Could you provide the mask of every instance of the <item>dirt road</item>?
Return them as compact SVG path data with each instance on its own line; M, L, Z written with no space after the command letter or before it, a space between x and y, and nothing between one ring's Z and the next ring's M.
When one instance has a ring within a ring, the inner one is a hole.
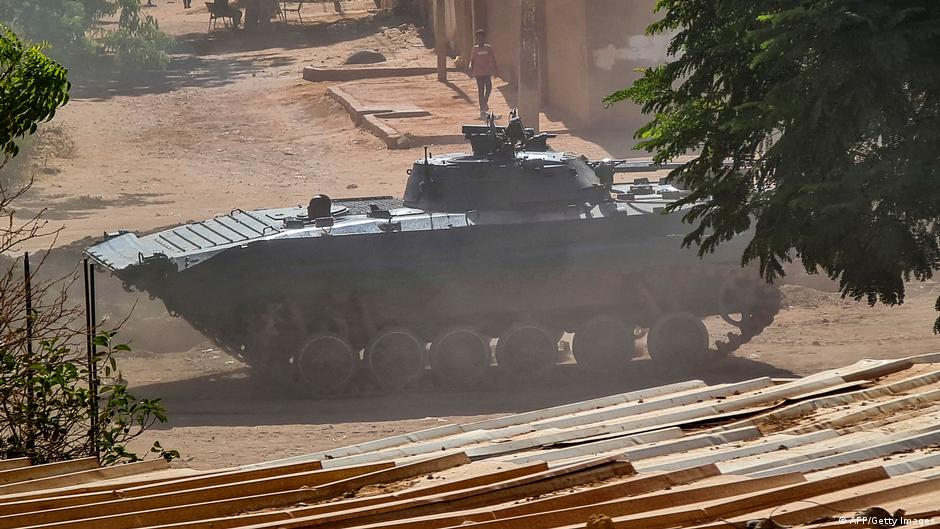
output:
M38 184L20 205L24 214L48 207L47 219L62 227L58 244L66 244L119 228L145 231L238 208L302 203L317 192L338 196L399 194L410 163L421 155L420 149L389 151L375 138L356 129L345 113L325 95L326 85L306 83L300 77L303 65L337 65L355 50L377 49L393 64L434 64L416 29L400 19L324 16L257 35L220 30L206 34L207 13L201 5L185 12L179 2L160 1L149 11L180 44L166 75L102 82L78 81L71 101L45 133L47 147L37 164ZM837 295L799 286L787 286L788 306L770 329L738 352L736 358L703 372L679 372L641 360L625 377L599 382L564 370L542 385L465 393L443 392L429 387L408 395L313 401L280 394L251 380L247 369L180 322L167 316L161 303L121 293L116 283L101 283L102 304L115 318L122 317L135 301L139 303L123 334L134 341L135 352L121 359L123 373L140 394L164 397L172 423L145 436L137 448L155 439L184 453L184 464L203 468L275 458L427 427L445 421L466 421L687 378L704 378L710 382L761 376L801 375L866 357L895 357L939 350L940 342L929 332L938 285L916 287L904 307L890 309L843 301ZM566 138L561 148L591 147L598 156L597 145L578 138ZM628 150L630 132L622 132L622 146Z
M405 170L419 155L419 151L389 151L371 135L358 131L338 106L325 97L325 86L315 86L300 79L304 64L339 64L356 49L381 49L393 64L420 60L428 54L413 28L396 19L356 20L321 17L303 27L295 23L258 34L219 29L206 33L207 12L201 5L184 12L181 2L161 2L146 12L158 18L161 28L176 37L178 49L166 74L102 82L77 79L72 101L62 110L48 132L57 144L40 162L40 179L34 192L20 206L28 211L48 207L46 218L62 228L60 242L65 243L119 227L144 230L208 216L237 207L248 209L270 204L299 204L320 191L335 196L388 194L398 192Z

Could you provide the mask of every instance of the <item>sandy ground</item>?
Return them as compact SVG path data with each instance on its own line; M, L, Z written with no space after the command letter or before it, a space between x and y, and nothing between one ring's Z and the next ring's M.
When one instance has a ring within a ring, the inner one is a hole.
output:
M305 25L277 26L267 33L253 34L220 29L206 34L207 11L201 5L184 12L180 2L158 2L158 7L146 10L160 21L161 28L177 37L179 51L165 76L105 82L76 82L71 103L61 110L52 129L62 148L42 161L41 177L34 191L20 206L25 209L49 208L46 218L62 229L59 242L67 242L120 227L143 231L240 207L247 209L274 204L299 204L320 191L333 196L390 194L398 192L405 171L419 152L389 152L371 135L358 131L341 109L326 98L324 89L301 81L302 67L307 64L339 64L354 50L377 47L404 63L428 54L412 31L403 39L397 19L361 23L323 16Z
M328 83L308 84L300 79L304 65L337 65L357 49L376 49L386 54L391 65L431 65L434 59L414 29L402 19L322 16L257 35L220 30L206 34L207 13L201 4L185 12L181 3L158 0L158 7L148 10L180 45L167 74L144 79L76 82L72 101L45 130L36 186L20 204L23 215L47 207L46 219L61 229L57 244L73 246L62 254L73 262L80 256L76 250L108 229L149 230L233 209L301 203L320 191L336 197L399 194L411 162L422 155L422 149L388 151L375 137L356 129L342 109L325 95ZM897 357L940 350L940 340L929 332L939 285L913 286L907 303L899 308L872 307L840 299L826 281L797 278L804 286L786 286L787 306L772 326L728 361L702 372L682 372L639 359L624 375L600 381L563 367L549 381L524 387L498 385L478 392L447 392L428 386L408 394L313 401L283 395L252 380L248 369L180 322L167 316L161 303L123 293L115 283L101 280L102 313L120 319L137 303L123 335L134 342L135 352L120 359L124 375L141 395L163 397L171 418L170 424L148 433L135 447L139 448L155 439L184 453L182 464L200 468L246 463L297 454L456 421L468 421L689 378L718 382L761 376L802 375L868 357ZM630 132L605 132L589 136L561 137L553 145L595 156L630 156ZM461 105L458 114L472 113L473 101L453 99L424 105Z

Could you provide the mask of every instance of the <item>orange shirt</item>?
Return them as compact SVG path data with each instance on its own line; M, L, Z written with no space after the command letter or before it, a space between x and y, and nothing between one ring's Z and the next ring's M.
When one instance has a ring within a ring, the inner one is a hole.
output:
M472 50L470 67L474 77L485 77L495 75L497 71L497 67L495 55L493 48L488 44L475 45Z

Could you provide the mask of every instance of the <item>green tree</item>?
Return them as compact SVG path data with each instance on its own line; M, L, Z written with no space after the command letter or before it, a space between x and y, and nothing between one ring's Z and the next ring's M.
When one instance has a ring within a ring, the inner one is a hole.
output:
M25 44L10 29L0 26L0 119L0 147L4 153L0 168L19 151L17 141L27 135L35 133L39 123L51 119L59 107L67 103L70 86L65 69L44 55L40 46Z
M90 392L88 382L90 375L84 352L68 344L81 336L81 332L69 330L67 326L55 325L49 314L68 317L75 313L67 307L54 304L43 307L43 312L35 314L35 321L50 324L39 328L44 338L36 341L32 355L25 354L23 327L8 323L24 323L20 317L3 324L2 331L7 340L0 349L0 458L28 457L35 464L73 459L97 454L103 464L139 461L143 457L127 449L127 444L158 423L167 422L166 411L158 399L139 399L132 394L117 369L114 353L131 351L128 345L113 343L114 332L99 333L94 339L99 351L96 363L100 366L98 400ZM148 451L169 460L180 456L176 450L164 450L157 441ZM91 427L93 414L97 415L96 443L92 443Z
M154 17L141 15L139 0L115 0L115 8L120 8L120 13L117 30L107 33L102 40L105 50L114 57L117 67L123 71L129 71L143 69L160 69L165 68L169 61L166 51L172 46L172 41L168 36L161 32Z
M100 352L94 361L102 370L99 397L90 392L90 372L85 352L75 345L84 343L85 330L80 323L81 310L69 302L68 292L75 276L46 281L37 280L38 267L31 270L29 288L23 279L24 270L14 261L0 271L0 457L29 457L35 464L92 455L97 447L103 463L139 460L139 456L127 450L126 445L156 423L166 421L165 411L158 399L139 399L131 394L118 372L113 352L130 350L128 346L113 343L114 332L99 333L94 340ZM66 70L43 54L41 47L25 44L10 30L0 26L0 147L4 151L0 169L19 152L19 145L27 135L35 133L40 123L52 119L57 109L67 103L69 87ZM38 215L23 221L16 219L13 204L30 186L31 182L21 183L0 181L0 216L6 220L0 227L0 255L6 256L22 244L41 235L43 224ZM150 450L168 459L179 456L177 452L164 450L157 442ZM100 426L93 436L90 428L93 416Z
M160 31L156 20L152 17L142 15L140 0L0 0L0 20L29 40L49 43L51 53L56 59L73 66L90 58L101 56L113 58L120 71L163 68L168 62L167 52L173 41ZM111 29L101 23L102 18L118 15L117 28Z
M743 256L743 262L757 261L766 278L782 276L784 264L798 257L808 272L821 271L838 281L844 296L892 305L904 302L905 281L930 279L940 265L940 20L940 2L926 0L659 0L656 7L665 17L650 27L649 33L671 35L670 63L647 69L633 85L604 99L610 105L627 99L640 104L654 118L637 132L640 147L652 152L659 162L694 153L694 158L671 174L693 192L670 209L690 206L685 220L695 225L685 241L704 254L731 238L753 228L753 236ZM940 318L933 329L940 333Z

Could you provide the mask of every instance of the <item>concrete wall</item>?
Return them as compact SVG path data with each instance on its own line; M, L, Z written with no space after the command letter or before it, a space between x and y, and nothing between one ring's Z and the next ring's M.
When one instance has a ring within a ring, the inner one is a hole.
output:
M546 111L553 119L557 117L569 122L569 126L584 126L590 114L587 96L588 92L587 8L585 0L546 0L545 9L545 27L542 35L543 41L543 54L541 58L543 73L543 105Z
M650 37L645 34L646 28L660 17L652 11L656 0L588 0L587 5L587 28L588 80L587 102L592 122L598 125L624 127L634 130L647 121L641 114L638 107L629 103L622 103L610 109L604 109L601 102L604 97L629 85L640 76L634 69L661 64L666 60L665 52L669 41L669 37Z
M486 21L482 28L487 30L487 36L488 40L495 50L500 77L510 83L516 84L518 80L518 59L521 36L520 32L521 22L521 0L476 0L480 1L486 1Z
M656 0L543 0L545 5L542 54L543 106L553 118L557 116L575 127L611 127L635 129L647 121L633 104L623 103L605 110L600 102L605 96L630 85L639 75L634 69L660 64L664 61L669 38L645 36L645 29L659 17L653 11ZM470 28L484 28L496 52L500 77L514 85L518 82L521 11L521 0L446 0L448 39L454 52L461 55L469 53L458 43L461 23ZM485 12L485 21L461 19L474 19L472 6L473 2L485 4L478 12Z
M444 0L445 10L445 32L449 54L454 57L459 56L468 57L473 45L474 18L473 5L476 1L486 1L484 0ZM435 0L426 0L425 4L432 13L436 5Z
M456 51L457 35L457 23L456 16L457 12L455 4L458 0L445 0L445 32L448 42L448 48L452 51L454 55L459 55Z

